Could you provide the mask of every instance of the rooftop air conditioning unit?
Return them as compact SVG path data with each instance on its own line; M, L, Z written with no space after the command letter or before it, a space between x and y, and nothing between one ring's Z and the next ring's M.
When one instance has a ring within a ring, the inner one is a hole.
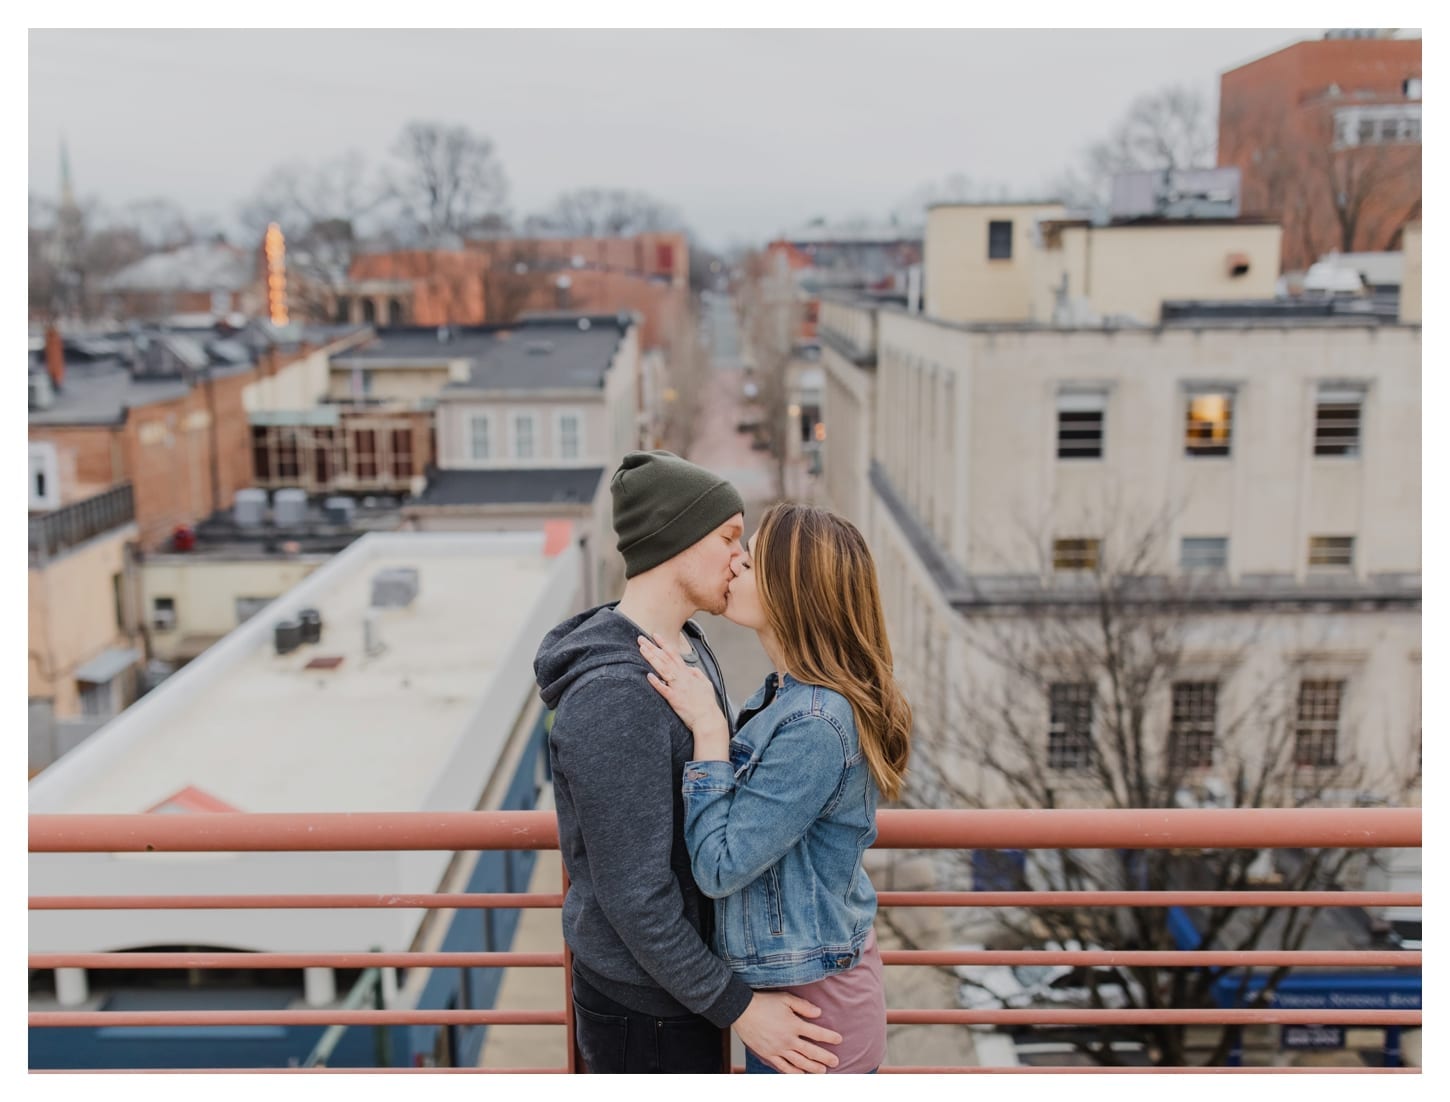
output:
M291 528L301 526L306 520L307 496L304 490L292 488L277 490L273 499L275 524L279 527Z
M245 488L237 491L234 498L233 519L238 528L257 528L261 526L266 510L267 496L265 491L257 488Z
M351 526L355 510L355 503L351 497L336 496L327 498L324 503L324 514L328 523L341 526Z

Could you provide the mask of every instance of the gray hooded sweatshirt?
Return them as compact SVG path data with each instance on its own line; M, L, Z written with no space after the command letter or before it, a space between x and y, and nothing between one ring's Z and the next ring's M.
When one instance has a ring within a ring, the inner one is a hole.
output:
M609 604L581 613L549 632L535 657L535 672L543 700L555 713L549 747L562 856L570 882L563 908L563 932L581 977L603 994L641 1013L670 1016L698 1013L722 1029L737 1020L753 994L708 947L713 927L713 903L697 889L683 835L682 770L693 755L693 735L645 678L650 668L637 649L640 629ZM684 628L729 717L729 705L718 668L699 628L690 621Z

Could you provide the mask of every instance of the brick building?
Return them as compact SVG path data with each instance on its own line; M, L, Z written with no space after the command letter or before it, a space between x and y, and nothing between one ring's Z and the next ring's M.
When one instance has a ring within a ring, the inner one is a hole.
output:
M1361 252L1400 248L1403 226L1421 216L1421 40L1378 37L1343 37L1333 31L1323 39L1300 42L1221 75L1218 157L1220 166L1237 166L1242 174L1244 212L1272 217L1284 225L1284 270L1303 270L1328 251Z
M309 360L327 355L328 348L305 342L268 345L241 363L215 359L199 340L173 333L151 337L145 358L130 364L120 357L70 362L54 340L46 364L50 393L29 412L29 441L41 460L32 475L59 489L58 508L126 483L132 484L138 541L143 551L163 546L177 526L193 524L216 511L230 507L236 490L253 485L251 434L248 413L256 392L292 370L305 371Z
M688 241L682 233L643 233L627 238L504 238L468 241L463 250L412 250L361 255L353 259L345 284L331 295L329 315L336 322L380 326L507 325L523 314L558 311L580 314L635 312L641 315L640 343L645 351L671 344L677 337L688 301Z

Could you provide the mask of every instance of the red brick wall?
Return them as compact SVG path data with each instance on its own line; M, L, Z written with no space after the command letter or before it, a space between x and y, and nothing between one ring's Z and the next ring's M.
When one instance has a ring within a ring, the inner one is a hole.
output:
M164 544L178 524L194 524L217 510L229 507L237 490L252 484L249 422L242 401L242 388L255 378L250 372L213 381L210 404L206 385L196 386L186 397L130 411L123 433L127 473L134 486L138 526L143 549L152 550ZM213 489L213 440L216 454L216 485Z
M1404 102L1404 80L1421 75L1421 40L1350 39L1305 41L1221 75L1218 164L1238 166L1243 174L1243 211L1278 218L1284 226L1284 269L1301 271L1325 252L1346 247L1332 197L1345 181L1370 170L1383 178L1373 186L1361 188L1366 198L1349 251L1372 251L1397 247L1402 224L1419 215L1421 192L1419 145L1369 146L1333 153L1333 110L1351 105ZM1338 84L1339 95L1329 96L1330 86Z
M62 505L68 505L104 491L125 480L125 457L119 428L110 426L34 426L29 431L30 441L51 443L56 449Z

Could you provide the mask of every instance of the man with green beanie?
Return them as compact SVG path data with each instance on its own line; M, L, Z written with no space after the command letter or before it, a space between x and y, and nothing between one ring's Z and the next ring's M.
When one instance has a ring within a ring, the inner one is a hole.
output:
M549 741L561 852L570 882L563 908L563 935L572 952L576 1044L589 1072L721 1072L722 1030L733 1026L751 1051L806 1071L823 1071L839 1061L819 1044L839 1044L839 1035L809 1022L820 1010L794 995L751 991L710 950L714 905L696 886L683 834L682 770L693 755L693 735L645 678L651 670L637 646L641 635L672 641L683 658L710 677L725 715L734 715L717 662L700 628L689 618L699 611L724 612L730 583L745 559L743 501L731 483L666 451L628 453L612 477L613 521L628 580L621 600L578 614L549 632L535 658L535 671L543 700L555 713Z

